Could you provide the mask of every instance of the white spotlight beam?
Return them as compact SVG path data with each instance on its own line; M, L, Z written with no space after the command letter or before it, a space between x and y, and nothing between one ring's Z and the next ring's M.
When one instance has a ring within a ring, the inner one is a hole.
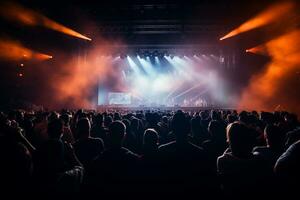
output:
M202 83L200 83L192 87L181 93L174 97L173 98L175 99L185 94L186 94L191 91L201 86L202 85L204 84Z
M171 99L171 97L177 90L181 88L182 84L179 85L172 90L165 98L165 101L169 99L170 97Z
M159 59L156 55L155 57L155 62L160 65L161 64Z
M179 64L181 68L185 69L185 70L188 74L191 77L188 79L195 81L201 80L205 80L207 78L203 75L203 71L202 73L199 73L197 67L195 66L195 62L190 59L191 60L185 59L183 59L175 56L174 59L175 62Z
M184 79L189 80L191 80L191 78L190 74L185 71L181 65L180 67L180 64L176 62L175 61L176 55L172 60L170 56L164 56L169 63L174 67L176 71L184 77Z
M155 72L153 67L150 61L150 58L149 61L147 61L139 56L137 57L142 66L146 73L150 76L155 76L156 74L156 72Z
M127 56L127 59L129 64L132 69L133 69L134 73L139 74L141 73L139 68L137 64L132 60L133 59L129 57L131 56Z

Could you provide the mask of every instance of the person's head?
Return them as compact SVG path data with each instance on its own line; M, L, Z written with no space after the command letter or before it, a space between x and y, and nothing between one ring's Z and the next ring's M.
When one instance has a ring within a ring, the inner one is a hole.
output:
M212 110L211 113L211 119L214 120L220 120L221 118L220 113L218 111Z
M208 127L208 131L212 138L212 139L219 140L221 140L219 139L225 140L226 136L226 132L225 127L221 122L216 120L212 120L209 124Z
M61 119L54 119L50 121L49 120L48 127L48 135L50 139L60 139L62 137L63 133L63 123Z
M264 123L265 124L273 124L274 122L274 117L273 113L267 112L261 112L260 117L260 118Z
M168 124L169 121L167 116L163 116L161 120L163 123Z
M121 120L121 116L120 113L116 112L115 114L114 112L114 116L113 119L116 120Z
M251 153L256 139L248 127L241 123L235 122L233 123L228 125L227 128L227 140L229 144L229 146L232 152L232 154L238 157L247 157L252 154Z
M140 127L139 119L134 117L132 117L131 122L131 129L134 130L138 130Z
M126 127L124 123L118 120L113 122L112 122L109 127L109 132L108 136L110 141L110 143L112 146L113 147L121 147L122 145L123 140L125 135Z
M184 111L178 110L174 115L172 120L171 125L172 130L176 137L176 141L185 141L187 138L188 133L189 135L190 129L190 125L188 120L183 112Z
M234 122L238 119L237 118L235 115L231 114L228 114L230 115L227 115L227 121L229 124Z
M60 118L64 123L64 125L69 125L70 120L70 116L66 113L65 113L61 115Z
M158 145L158 133L153 129L148 129L146 130L145 130L143 138L143 143L144 149L145 151L149 151L157 149Z
M248 113L245 111L241 111L238 116L238 120L243 123L247 123L248 119Z
M109 127L112 122L113 122L113 118L109 115L107 115L106 117L105 115L104 121L104 125L105 127Z
M59 114L56 112L51 112L48 117L48 120L49 122L54 120L59 119Z
M293 125L298 123L298 119L296 114L291 113L287 113L284 118L285 120L288 124L292 124Z
M95 124L97 124L101 126L102 126L104 119L102 114L98 113L95 117Z
M91 127L90 122L88 118L81 118L77 123L77 128L76 126L77 132L77 134L79 138L86 138L90 136L90 129Z
M264 130L264 136L266 140L267 145L272 148L283 148L284 144L284 135L279 127L274 125L267 125Z
M208 118L208 114L207 111L202 111L199 113L201 120L204 120Z
M129 120L127 119L123 119L122 121L124 124L126 128L126 133L130 133L131 131L130 127L131 129L131 124Z
M203 134L204 130L203 132L203 128L201 124L201 119L199 117L195 117L191 119L191 132L194 137L198 137L202 135L200 134Z

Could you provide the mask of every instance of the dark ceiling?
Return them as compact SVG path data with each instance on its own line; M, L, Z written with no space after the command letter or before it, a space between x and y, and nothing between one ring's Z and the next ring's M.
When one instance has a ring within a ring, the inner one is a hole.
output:
M188 0L172 1L165 0L147 1L135 1L124 0L120 2L115 0L103 1L88 0L62 1L18 0L18 2L24 6L31 8L64 25L93 38L97 37L100 33L102 37L110 39L118 38L129 45L153 45L164 44L168 45L189 44L214 44L218 42L218 38L259 11L264 9L267 5L275 1L267 0L256 0L240 1L228 0L224 1L216 0L204 0L192 1ZM46 46L49 48L65 48L72 47L83 44L84 46L85 41L78 40L40 27L22 27L6 22L1 22L4 23L1 30L1 34L7 35L18 38L35 48L42 48ZM62 42L66 44L61 47Z

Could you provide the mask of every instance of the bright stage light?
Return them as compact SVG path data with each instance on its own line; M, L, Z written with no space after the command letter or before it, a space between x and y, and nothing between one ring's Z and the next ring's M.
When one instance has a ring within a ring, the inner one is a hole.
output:
M293 5L294 6L292 2L286 2L282 3L276 4L268 8L253 18L247 21L241 25L224 36L219 39L223 40L251 30L257 28L261 27L277 20L289 13L293 9Z
M137 105L167 105L171 106L176 104L183 105L184 98L187 102L194 101L198 101L197 97L204 91L214 92L209 88L216 86L215 79L208 74L214 69L207 69L199 66L207 61L202 57L197 59L196 56L192 57L184 56L181 58L175 55L172 60L171 57L166 55L161 58L158 56L141 58L141 55L136 56L126 56L126 60L119 62L120 66L124 66L124 68L120 68L119 73L120 80L122 81L118 86L124 85L124 90L132 94L133 102ZM217 95L208 94L214 97L215 95L217 99Z
M159 59L158 56L155 56L155 60L156 64L160 65L161 64Z
M155 76L156 74L156 73L152 65L149 57L147 57L147 62L146 60L139 57L138 58L138 59L141 64L141 65L145 71L149 76Z
M139 66L134 62L130 56L127 56L127 59L130 66L133 70L135 73L139 74L140 72Z
M20 43L16 41L10 40L0 40L0 58L3 58L9 60L27 60L31 59L36 60L46 60L52 58L52 56L34 51L25 47Z
M0 7L0 15L1 15L9 20L16 21L25 25L32 26L42 26L50 29L56 31L75 37L90 41L93 40L67 27L60 24L33 10L24 7L16 3L3 3Z

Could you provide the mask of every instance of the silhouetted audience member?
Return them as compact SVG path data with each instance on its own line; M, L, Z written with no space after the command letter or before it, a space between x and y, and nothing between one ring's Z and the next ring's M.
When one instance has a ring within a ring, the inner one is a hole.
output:
M123 142L123 146L128 149L134 152L138 152L137 145L138 142L136 137L131 130L131 122L127 119L123 119L122 121L126 127L126 132L125 137Z
M124 198L130 196L135 191L133 185L135 184L137 177L136 178L137 163L140 157L126 148L122 147L125 135L126 128L123 122L119 121L113 121L109 127L109 131L108 138L110 144L107 148L95 161L92 167L90 168L86 183L86 189L91 193L98 194L98 191L102 191L102 194L105 198L106 196L111 198L116 197Z
M91 136L97 138L101 138L103 140L104 144L106 143L108 130L104 125L104 118L102 114L99 113L95 116L93 125L91 129Z
M173 117L171 124L171 129L177 140L160 146L159 149L160 158L162 163L163 177L163 182L168 189L165 190L172 190L174 196L183 194L192 196L196 194L196 193L204 195L212 192L212 184L215 180L213 176L213 172L208 163L208 159L206 154L203 149L193 144L188 141L188 135L190 131L190 124L184 113L181 111L177 111Z
M112 122L113 122L113 118L109 115L107 115L106 117L105 115L104 121L104 125L105 127L109 127Z
M217 158L223 154L227 147L226 136L226 130L224 126L224 124L219 121L215 120L213 120L209 123L208 130L208 131L210 135L210 139L203 142L201 146L202 146L207 153L208 153L211 164L215 169L216 165Z
M161 121L157 123L159 130L159 144L164 144L168 142L168 135L170 130L169 129L169 120L167 116L163 116L161 119Z
M79 194L80 190L80 186L83 179L83 174L84 170L81 164L77 158L71 144L64 143L61 139L63 132L63 122L59 119L54 119L48 123L48 134L50 139L43 144L37 151L35 155L35 186L38 194L42 194L46 197L51 199L61 197L70 197L75 198Z
M144 134L143 141L143 157L151 159L157 157L158 149L158 142L159 138L158 137L158 133L153 129L147 129Z
M32 179L33 167L32 156L32 152L24 144L26 138L23 136L19 127L11 127L7 124L5 128L1 126L0 143L0 157L1 161L0 170L0 179L1 191L0 196L2 199L9 198L18 198L20 194L24 198L29 198L34 190L32 190L33 185Z
M65 198L72 199L83 198L88 199L97 196L104 199L125 198L135 199L180 198L184 199L199 198L240 199L249 198L254 199L275 198L280 195L290 198L298 195L298 191L300 175L299 165L300 151L300 126L296 115L283 111L269 112L243 111L239 113L235 110L205 110L199 111L186 108L187 112L168 110L139 110L135 111L121 108L106 108L105 112L88 110L37 111L14 110L6 112L0 112L0 168L1 198L6 198L7 193L12 200L16 194L26 198L47 198L52 199ZM140 156L132 152L138 152Z
M142 149L143 139L143 129L144 129L140 120L141 119L139 119L135 117L131 117L131 123L130 125L131 129L130 127L132 134L135 136L137 144L136 149L138 154L139 153L140 153Z
M275 165L274 169L275 173L279 179L281 192L282 193L279 193L287 198L295 198L299 194L299 190L300 170L299 172L300 166L300 140L299 140L293 144L280 156Z
M277 160L284 150L284 141L285 137L278 126L272 125L267 125L264 130L264 134L266 141L267 146L260 146L253 148L253 152L259 156L268 163L268 164L271 170L274 166Z
M141 191L142 189L146 193L148 189L146 187L154 189L155 188L159 185L160 169L158 154L158 143L159 139L158 134L154 129L147 129L144 134L143 141L143 146L141 158L140 169L138 170L140 173L139 179L139 183L144 184L146 184L144 189L142 185L141 187ZM149 194L153 197L154 197L158 194L154 193L156 194Z
M74 144L73 143L75 142L73 134L70 127L70 116L66 113L65 113L61 115L60 118L63 122L63 133L62 140L68 143Z
M77 126L77 133L78 139L74 144L74 149L77 156L81 163L86 167L104 151L104 146L103 141L99 138L94 138L90 136L90 128L91 128L89 120L87 118L83 118L78 121Z
M48 122L47 117L48 119L48 113L38 113L36 121L36 124L34 126L34 131L35 139L34 143L37 147L47 140L48 138L48 134L47 130Z
M300 125L299 127L292 130L293 131L288 131L286 134L285 148L287 149L291 145L297 141L300 140Z
M191 119L191 134L190 141L194 144L198 146L201 146L204 141L208 139L208 133L203 127L201 123L201 121L200 117L195 117Z
M263 191L263 180L264 176L262 175L265 171L262 163L257 157L252 154L252 149L254 145L255 138L251 131L242 123L235 122L227 126L227 140L230 148L226 150L223 155L218 158L217 163L217 168L225 194L228 197L234 198L251 197L258 197Z

